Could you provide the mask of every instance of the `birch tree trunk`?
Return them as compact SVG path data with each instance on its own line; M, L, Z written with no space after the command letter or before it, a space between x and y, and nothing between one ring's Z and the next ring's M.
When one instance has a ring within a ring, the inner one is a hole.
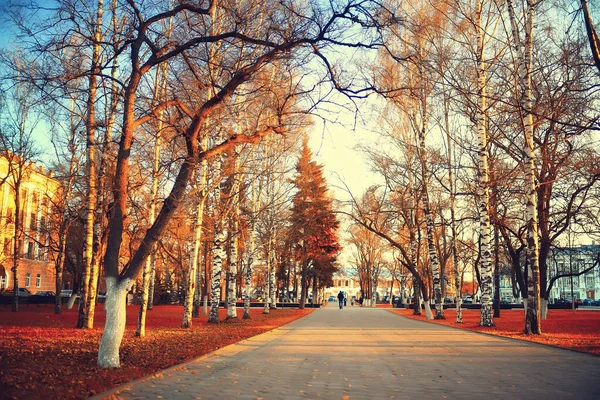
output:
M153 245L151 256L146 259L142 273L142 292L140 308L138 314L138 319L136 332L136 336L143 338L145 335L145 326L147 310L148 310L151 298L150 294L154 289L153 284L155 265L155 250ZM149 227L155 222L156 216L156 206L158 199L159 171L160 156L162 144L163 116L163 112L159 111L153 158L152 177L152 183L150 197L150 206L148 218ZM164 64L157 69L157 81L154 94L154 103L160 102L164 95L164 91L166 87L166 65Z
M525 153L523 169L525 176L526 211L527 227L527 266L528 270L526 311L525 316L525 334L541 334L540 315L539 256L539 246L537 212L536 206L537 202L537 192L535 172L535 156L533 124L531 82L532 56L532 38L534 23L536 0L527 0L527 6L525 20L525 42L521 43L513 4L512 0L507 0L507 8L511 24L514 50L517 56L517 81L515 86L520 103L520 110L522 116L525 144Z
M493 276L491 246L491 230L489 212L489 168L488 159L489 149L488 145L486 113L487 113L486 73L484 41L484 34L481 19L482 8L481 1L478 0L476 4L477 56L477 88L478 106L476 112L476 126L478 134L478 153L479 165L477 169L478 180L476 201L479 215L480 241L480 267L481 281L480 285L481 295L481 305L480 326L493 326L492 281Z
M265 286L264 301L263 314L269 314L270 312L269 301L270 303L270 282L271 260L270 256L271 252L270 246L271 248L271 241L269 240L266 259L266 264L267 268L266 275Z
M22 252L22 248L21 244L22 240L21 199L21 177L23 165L19 165L17 174L19 177L14 180L15 198L14 231L13 229L14 238L13 240L12 259L13 257L11 271L13 274L13 293L12 312L18 312L19 304L19 298L18 291L19 285L18 276L19 262Z
M106 322L100 344L98 355L98 366L105 368L112 368L120 366L120 361L119 350L125 328L126 318L126 297L134 282L130 279L126 279L119 281L113 277L106 277L107 293L105 306L106 314Z
M237 176L239 165L238 156L234 155L236 158L234 162L233 181L231 188L231 198L233 210L232 219L233 217L232 229L230 238L231 244L228 263L229 267L229 278L227 284L227 319L237 318L237 311L236 307L237 297L237 291L236 284L238 268L237 267L238 259L239 217L239 191L240 187Z
M377 277L371 277L371 284L372 288L371 299L371 306L372 308L376 308L377 298L377 291L378 281Z
M248 258L245 273L245 288L246 298L244 302L244 308L243 319L250 319L250 288L252 280L252 273L253 259L256 245L256 214L258 205L259 191L254 185L252 189L251 224L249 237Z
M222 265L225 254L223 247L226 235L221 223L224 221L219 221L215 229L215 233L213 253L213 265L211 289L211 303L210 312L208 320L209 323L219 323L219 306L221 294L221 285Z
M111 83L110 88L111 102L106 104L105 113L105 117L107 122L100 155L96 192L97 191L94 221L94 238L92 262L92 277L93 281L90 281L90 291L96 293L100 277L100 272L102 264L102 260L106 247L107 232L104 228L106 225L106 211L109 207L109 196L107 196L107 174L110 152L110 146L112 134L115 124L119 98L117 83L117 78L118 60L114 58L111 69ZM88 313L87 326L89 329L93 328L95 315L96 295L92 296L90 294L87 306ZM113 31L113 37L116 38L121 28L118 24L117 19L117 0L112 0L111 6L112 12L112 19L111 23Z
M270 292L270 309L277 309L277 293L276 270L276 262L275 241L275 233L272 239L273 243L271 246L271 255L269 280ZM313 302L315 299L315 294L313 294Z
M93 326L93 322L88 319L89 303L91 298L96 296L94 273L97 277L98 271L92 271L92 265L94 238L94 219L97 193L96 160L96 142L95 138L96 128L95 106L97 86L97 75L99 71L99 63L101 47L101 36L103 8L103 0L98 0L90 72L87 104L86 135L87 160L86 164L87 182L85 236L84 261L85 268L80 289L79 312L77 328L90 328L89 323Z
M184 306L184 313L182 325L183 328L192 328L192 317L194 305L194 298L198 290L197 273L199 261L200 248L202 244L202 227L203 223L204 207L207 195L207 184L208 164L206 160L203 160L200 167L199 196L197 205L195 226L194 227L194 245L192 257L190 263L189 280L190 284L187 291ZM203 148L207 148L208 143L206 135L203 141Z
M420 286L416 278L413 277L413 292L414 302L413 315L421 315L420 290Z
M429 260L433 275L435 310L435 319L445 319L443 314L440 272L440 266L435 248L434 233L434 227L432 214L430 210L429 192L428 188L429 182L429 172L427 164L427 152L425 142L425 136L427 129L427 108L425 95L422 95L422 110L423 114L422 127L418 132L419 158L421 167L422 183L423 209L426 221L426 229L428 248ZM427 310L428 304L425 305Z
M461 284L458 263L458 253L456 243L457 232L456 231L456 219L455 215L456 205L456 198L454 182L453 144L450 132L449 113L449 109L448 98L444 98L444 116L447 142L448 168L449 172L448 175L450 198L451 233L451 241L450 245L452 254L455 292L456 316L456 323L462 323L462 309Z
M68 146L70 155L69 166L69 170L66 182L64 184L63 211L61 221L58 232L58 253L55 262L55 314L62 314L62 301L61 292L63 285L63 274L66 257L67 237L66 239L70 216L70 211L67 205L70 203L77 162L76 136L75 122L73 117L74 113L73 107L74 105L72 102L71 109L71 132Z

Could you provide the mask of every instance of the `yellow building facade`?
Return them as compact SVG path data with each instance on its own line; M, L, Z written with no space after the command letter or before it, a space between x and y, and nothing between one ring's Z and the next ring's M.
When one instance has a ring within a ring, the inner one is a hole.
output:
M26 288L31 292L55 290L55 270L53 260L53 254L49 247L50 239L50 217L52 210L53 200L60 187L58 180L54 179L51 171L45 171L43 167L28 163L23 168L23 177L20 190L21 216L22 228L19 263L17 272L18 286ZM13 246L15 238L14 228L15 214L15 190L14 175L11 171L9 161L4 157L0 157L0 292L12 290L14 277L11 269L13 265ZM20 166L13 164L13 171Z

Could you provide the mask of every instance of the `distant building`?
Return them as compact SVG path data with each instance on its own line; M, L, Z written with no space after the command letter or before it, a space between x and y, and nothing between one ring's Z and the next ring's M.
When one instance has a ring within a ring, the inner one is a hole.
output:
M43 168L30 164L26 167L24 180L21 185L21 204L22 226L23 232L21 246L22 251L17 272L19 287L26 287L32 292L40 291L55 290L55 272L52 254L48 252L50 215L52 208L52 199L59 189L59 182L53 178L52 172L46 173ZM9 175L9 161L5 158L0 156L0 291L13 290L13 278L11 270L13 259L15 196L14 186Z
M559 278L554 284L550 293L549 299L569 299L573 297L576 299L600 299L600 268L597 264L597 260L600 255L600 246L594 244L568 248L557 248L553 249L548 258L548 279L565 274L575 274L582 273L578 276Z
M336 274L333 278L333 286L325 288L324 292L325 300L326 300L331 296L337 296L339 291L346 292L348 297L356 296L357 299L361 297L360 290L360 283L358 278L348 276L341 274ZM398 295L400 291L399 282L391 278L379 277L377 288L378 298L381 299L386 295L390 295L390 290L393 295Z

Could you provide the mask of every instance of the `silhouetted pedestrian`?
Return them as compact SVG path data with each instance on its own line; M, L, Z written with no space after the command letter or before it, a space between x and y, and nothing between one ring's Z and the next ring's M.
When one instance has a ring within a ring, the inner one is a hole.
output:
M339 309L343 309L344 301L345 301L344 297L344 293L343 295L342 291L339 291L338 295L337 296L339 305Z

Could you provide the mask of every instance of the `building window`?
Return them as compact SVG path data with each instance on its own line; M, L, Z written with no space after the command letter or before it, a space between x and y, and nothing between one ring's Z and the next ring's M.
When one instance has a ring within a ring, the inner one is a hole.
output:
M34 243L30 241L29 243L28 241L27 252L27 258L29 259L33 259L34 257Z
M586 287L589 288L593 288L594 286L594 279L593 275L588 275L590 276L586 276Z
M26 274L25 283L25 287L29 287L31 283L30 280L31 282L31 274L29 273Z
M2 275L1 277L0 275L0 289L4 290L5 289L7 288L7 281L6 276Z
M345 287L348 287L349 285L349 281L347 280L345 280Z
M42 279L41 274L37 274L36 279L36 287L39 288L41 287L41 281Z
M46 218L43 216L41 216L40 221L40 230L43 234L44 233L48 232L48 230L46 226Z
M35 212L31 212L33 213L30 213L30 229L31 231L35 231L37 230L37 226L36 222L37 218L36 219L37 215Z
M5 238L4 240L4 244L3 251L5 256L11 256L12 254L12 250L11 245L12 240L9 238Z

